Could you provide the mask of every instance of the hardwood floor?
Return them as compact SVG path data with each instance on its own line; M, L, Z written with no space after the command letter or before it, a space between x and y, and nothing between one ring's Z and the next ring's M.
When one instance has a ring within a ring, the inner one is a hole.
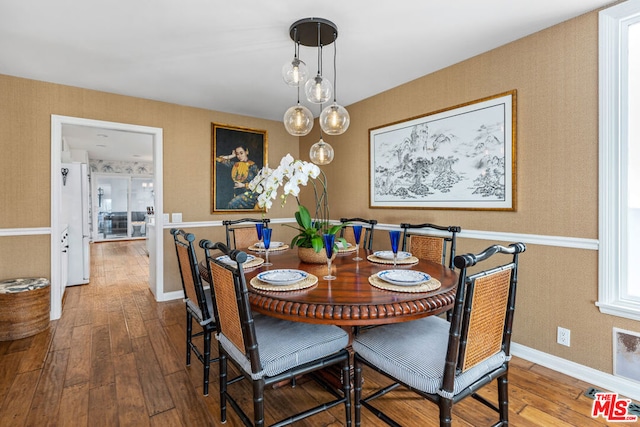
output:
M92 244L91 284L67 288L62 315L46 332L22 340L0 342L0 426L207 426L220 425L217 389L217 364L212 365L209 397L202 396L202 365L193 357L191 367L185 366L185 309L181 300L156 304L147 284L148 259L144 251L145 241L120 241ZM583 394L591 385L515 357L510 366L510 422L516 426L606 426L606 420L590 418L592 400ZM378 400L378 404L406 426L437 426L437 408L405 391L397 391ZM324 392L314 381L300 381L295 388L287 386L268 391L266 405L267 423L272 423L294 409L313 401ZM455 406L454 426L490 425L495 419L495 414L470 398ZM339 406L298 424L308 426L344 426L344 406ZM363 409L363 426L380 426L384 424ZM372 372L365 371L365 392L381 379ZM233 427L243 425L229 407L227 426ZM244 405L250 405L250 390L244 382L233 386L245 388ZM482 392L494 400L497 393L494 387Z

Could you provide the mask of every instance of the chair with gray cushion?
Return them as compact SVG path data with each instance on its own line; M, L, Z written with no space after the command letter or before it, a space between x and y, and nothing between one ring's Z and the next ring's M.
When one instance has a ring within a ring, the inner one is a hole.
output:
M449 268L454 269L454 261L456 249L456 235L461 232L461 227L457 226L441 226L429 223L417 224L401 223L400 226L403 230L402 247L402 251L408 251L418 258L436 262L443 265L448 265ZM426 232L432 234L418 233L410 233L411 229L427 229ZM446 232L446 235L435 235L432 233Z
M226 235L226 247L244 250L258 241L257 230L256 232L255 224L262 223L265 228L269 225L270 219L266 218L257 219L255 218L242 218L244 219L232 220L223 220L222 222L225 227Z
M197 258L194 246L195 236L191 233L187 233L180 229L171 229L170 231L173 236L178 260L178 264L185 298L184 299L186 311L186 365L190 366L192 351L203 365L203 395L208 395L210 364L218 359L211 360L211 334L215 333L216 327L213 315L213 305L210 289L204 289L199 271ZM193 337L203 336L203 346L200 350L193 341ZM193 334L193 322L194 318L202 329L199 333Z
M355 245L355 238L353 232L352 225L356 225L359 224L363 226L363 233L361 237L361 248L368 250L372 250L374 229L378 221L373 219L353 218L341 218L340 221L343 224L348 224L341 231L340 237L343 237L349 243Z
M508 426L508 368L510 357L510 347L517 283L518 255L526 249L524 243L514 243L508 247L493 245L478 254L468 254L455 257L455 265L460 271L453 317L450 323L439 317L433 316L411 322L390 324L362 331L353 341L355 377L354 381L355 425L360 426L362 406L370 410L389 425L398 426L396 422L373 406L371 401L400 386L404 387L437 404L439 408L440 426L451 426L452 405L466 397L471 396L499 413L500 420L495 426ZM392 379L393 383L366 397L362 398L363 364ZM475 393L482 387L490 383L497 379L498 407ZM468 269L480 263L492 266L484 270L468 275ZM489 262L484 262L496 254L506 254L510 261L504 264L506 258L501 255Z
M220 406L222 423L226 422L226 406L228 402L246 426L263 426L265 422L264 397L265 388L273 384L294 380L298 375L311 374L327 366L340 365L343 380L341 392L325 382L318 376L310 376L319 381L330 394L331 400L284 419L273 425L281 426L288 425L344 403L346 425L351 426L351 410L349 370L348 333L336 326L287 321L267 316L253 316L251 312L246 281L242 265L247 256L245 252L229 249L225 244L201 240L200 245L204 250L214 296L214 312L218 328L216 336L219 344ZM241 406L242 389L240 386L237 400L231 395L232 384L245 379L252 382L253 398L253 422ZM210 254L210 250L220 250L234 261L230 265L218 260ZM240 371L241 375L230 381L227 376L227 360Z

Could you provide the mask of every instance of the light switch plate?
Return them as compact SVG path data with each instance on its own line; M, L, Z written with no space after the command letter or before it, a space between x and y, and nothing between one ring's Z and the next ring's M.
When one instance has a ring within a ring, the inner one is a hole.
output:
M170 218L168 213L164 213L163 216L163 221L164 223L168 223L170 222L169 220Z
M175 223L182 223L182 213L172 213L172 222Z

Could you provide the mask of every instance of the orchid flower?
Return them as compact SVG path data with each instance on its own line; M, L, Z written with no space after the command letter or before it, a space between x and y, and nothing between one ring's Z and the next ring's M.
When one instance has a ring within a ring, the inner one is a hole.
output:
M298 198L301 186L306 186L311 182L314 191L316 220L326 224L329 215L326 189L326 178L318 166L309 162L295 159L291 154L287 154L280 161L278 166L274 169L265 166L248 185L249 189L258 194L257 203L260 208L271 209L274 200L278 197L278 188L283 187L281 198L284 206L289 195ZM317 178L320 185L316 184Z

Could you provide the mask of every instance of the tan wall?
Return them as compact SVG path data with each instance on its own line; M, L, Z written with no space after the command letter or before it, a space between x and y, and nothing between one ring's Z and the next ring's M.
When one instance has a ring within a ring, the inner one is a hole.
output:
M335 160L327 167L333 218L356 216L378 219L380 223L425 222L447 225L460 225L463 229L598 239L598 20L595 11L388 91L348 107L351 117L350 129L339 137L324 137L336 150ZM439 110L508 91L517 90L517 212L441 210L369 209L368 129ZM514 335L515 342L606 372L612 372L612 326L639 331L640 325L636 322L600 314L594 303L597 298L597 251L530 245L521 259L520 285ZM457 253L477 251L491 243L460 238ZM571 348L556 344L557 325L571 329ZM301 141L300 152L306 154L311 144L317 141L317 135L309 135ZM389 246L387 232L376 234L376 245Z
M52 114L163 128L164 184L164 212L183 212L183 221L213 221L247 216L245 214L210 214L211 183L211 122L250 128L267 130L269 159L278 160L287 153L298 156L298 139L287 134L281 123L188 107L0 75L0 195L0 228L50 227L50 174L51 118ZM13 277L34 275L50 277L50 238L41 236L0 237L0 280ZM169 246L171 235L165 231L165 292L181 289L177 274L174 250ZM270 217L291 217L293 205L283 209L279 207L270 213ZM214 231L203 229L192 229L198 238L216 236Z

